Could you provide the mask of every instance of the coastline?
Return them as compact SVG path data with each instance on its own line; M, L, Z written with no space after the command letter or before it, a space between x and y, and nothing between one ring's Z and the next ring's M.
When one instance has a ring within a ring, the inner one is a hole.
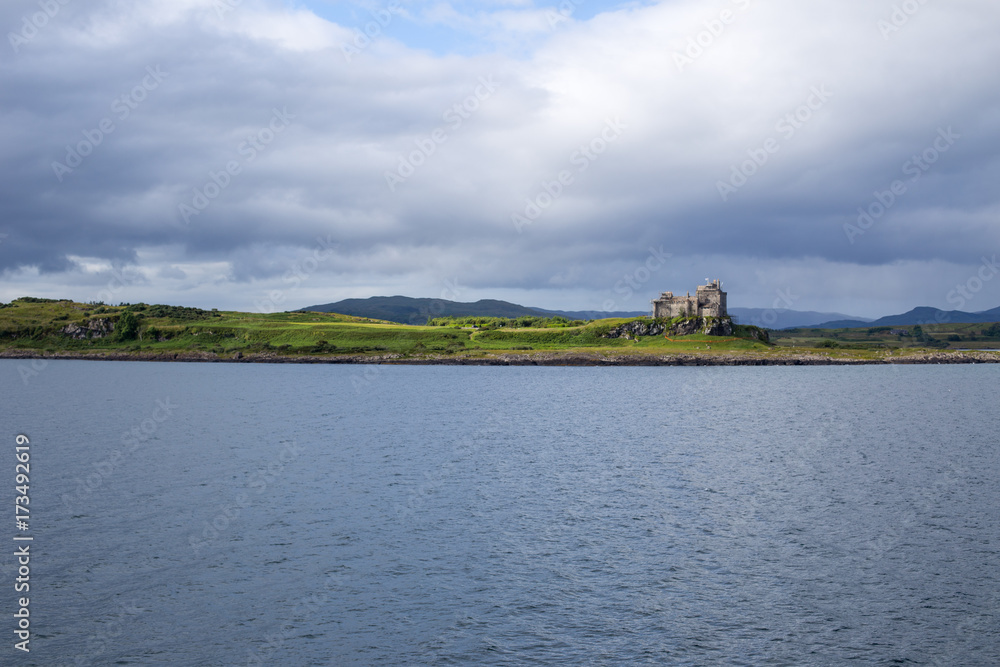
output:
M84 353L60 352L45 353L31 350L8 349L0 351L0 359L173 362L202 363L256 363L386 365L511 366L807 366L965 364L1000 363L1000 353L972 351L922 352L866 358L833 356L828 353L792 352L693 354L688 353L670 354L641 354L568 351L536 352L530 354L502 352L482 355L431 355L416 357L394 354L372 355L280 355L272 353L221 355L209 352L106 352Z

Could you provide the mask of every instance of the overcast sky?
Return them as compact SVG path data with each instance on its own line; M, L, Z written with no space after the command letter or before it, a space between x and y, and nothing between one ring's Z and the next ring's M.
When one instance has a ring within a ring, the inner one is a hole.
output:
M643 310L662 291L691 291L706 278L723 279L731 306L786 306L875 317L924 305L980 311L1000 306L1000 275L992 260L1000 250L1000 5L994 0L752 0L640 2L545 1L8 0L0 5L5 41L0 47L0 301L28 295L114 302L140 301L247 310L290 309L352 297L398 294L469 301L493 297L553 309Z

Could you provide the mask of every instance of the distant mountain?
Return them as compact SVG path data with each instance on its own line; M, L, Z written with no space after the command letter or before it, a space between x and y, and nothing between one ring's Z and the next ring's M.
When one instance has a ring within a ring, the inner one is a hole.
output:
M808 326L815 328L831 329L840 328L860 328L884 326L906 326L943 323L990 323L1000 321L1000 307L978 313L972 313L961 311L945 311L931 307L917 307L903 314L888 316L872 321L865 321L854 319L836 320Z
M562 311L553 311L527 307L500 300L482 300L472 303L456 302L442 299L416 298L401 296L386 297L372 297L364 299L348 299L333 303L306 307L300 311L332 312L359 317L386 320L405 324L420 325L435 317L451 317L473 316L514 318L524 316L552 317L558 315L572 319L593 319L640 316L648 313L642 312Z
M729 314L735 318L738 323L758 326L771 329L780 329L806 327L815 327L821 323L833 320L846 320L859 321L863 323L870 320L850 316L839 313L826 313L811 311L799 311L784 309L736 308L729 308Z

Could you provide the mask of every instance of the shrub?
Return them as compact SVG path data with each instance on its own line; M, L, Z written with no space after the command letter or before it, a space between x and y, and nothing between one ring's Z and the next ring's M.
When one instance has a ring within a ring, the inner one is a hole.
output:
M139 317L134 313L130 309L126 308L118 319L116 324L115 339L118 341L128 341L137 339L139 328Z
M150 306L142 305L146 316L153 318L168 318L176 320L193 320L206 319L216 317L221 317L221 313L195 308L158 304Z

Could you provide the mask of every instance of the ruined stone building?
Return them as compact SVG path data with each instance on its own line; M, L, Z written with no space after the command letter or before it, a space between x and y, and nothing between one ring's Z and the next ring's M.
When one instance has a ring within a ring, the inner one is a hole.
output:
M721 290L721 281L715 280L698 287L693 298L688 291L687 296L674 296L672 292L664 292L659 299L652 301L653 307L653 317L668 319L681 316L704 317L727 317L727 294Z

